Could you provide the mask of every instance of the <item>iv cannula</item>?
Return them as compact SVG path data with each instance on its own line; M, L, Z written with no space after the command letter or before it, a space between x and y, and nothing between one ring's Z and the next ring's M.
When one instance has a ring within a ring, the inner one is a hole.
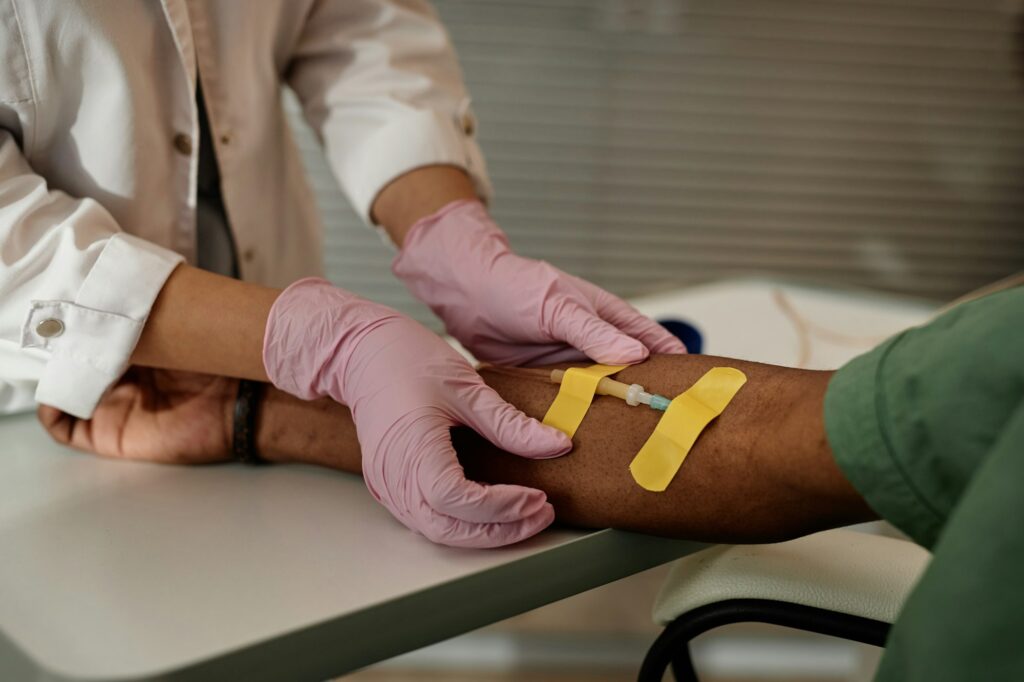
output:
M646 392L640 384L626 384L604 376L598 383L596 393L600 395L610 395L621 399L631 406L636 406L642 404L649 406L653 409L663 411L667 410L671 400L661 395ZM550 382L560 385L565 371L556 369L551 371Z

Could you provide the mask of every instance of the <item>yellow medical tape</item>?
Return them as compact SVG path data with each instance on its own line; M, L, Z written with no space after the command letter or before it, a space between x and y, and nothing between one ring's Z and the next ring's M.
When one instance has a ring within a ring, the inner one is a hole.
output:
M714 419L720 415L746 381L745 375L737 369L726 367L715 367L708 371L688 390L674 398L649 438L630 464L630 470L635 481L644 489L655 492L664 491L676 474L690 450L706 426Z
M544 417L543 423L558 429L572 437L584 418L591 404L599 383L601 379L621 371L627 366L608 366L599 364L584 368L571 368L566 371L562 379L559 391Z

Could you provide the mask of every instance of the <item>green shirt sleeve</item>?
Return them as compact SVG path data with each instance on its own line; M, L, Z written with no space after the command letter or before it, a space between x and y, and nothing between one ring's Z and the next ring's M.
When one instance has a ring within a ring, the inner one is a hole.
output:
M1024 287L1016 287L956 307L924 326L908 330L847 364L834 375L825 397L825 420L828 439L839 467L877 513L924 546L931 549L967 486L1020 400L1024 386Z

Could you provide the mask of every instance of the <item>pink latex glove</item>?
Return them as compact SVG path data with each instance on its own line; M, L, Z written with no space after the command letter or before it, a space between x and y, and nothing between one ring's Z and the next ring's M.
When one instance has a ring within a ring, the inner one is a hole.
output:
M414 295L429 306L445 323L447 330L479 360L506 365L525 365L589 359L606 364L631 364L643 361L651 353L686 353L685 347L676 337L620 299L590 283L570 275L545 262L521 257L511 251L506 235L496 225L478 200L459 200L414 224L391 268Z
M451 441L449 428L465 423L503 450L530 458L547 458L567 453L573 445L566 435L524 415L487 386L464 358L433 332L391 308L368 301L318 278L296 281L281 294L271 309L264 338L263 361L272 384L305 400L327 395L350 408L362 451L363 476L371 494L405 525L437 543L466 547L494 547L514 543L536 534L551 523L555 515L543 491L512 485L483 485L466 480Z

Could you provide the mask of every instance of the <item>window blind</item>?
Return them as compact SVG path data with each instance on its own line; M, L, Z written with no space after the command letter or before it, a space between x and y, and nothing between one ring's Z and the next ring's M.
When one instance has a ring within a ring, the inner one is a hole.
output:
M948 299L1024 266L1024 76L1014 42L1022 4L995 0L605 0L439 0L435 4L453 35L479 122L478 133L497 190L493 212L519 252L546 260L626 297L724 277L763 275ZM391 250L352 213L338 190L312 137L289 104L326 228L326 264L329 277L340 285L397 308L439 329L440 325L389 273Z

